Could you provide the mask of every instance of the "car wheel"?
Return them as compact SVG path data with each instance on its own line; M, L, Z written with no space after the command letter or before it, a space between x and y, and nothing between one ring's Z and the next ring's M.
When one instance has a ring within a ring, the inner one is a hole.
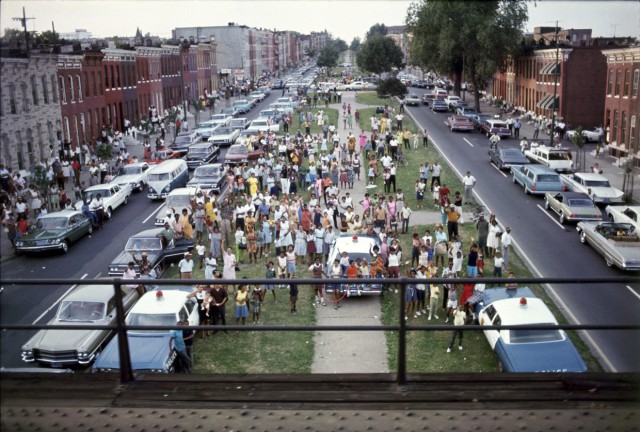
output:
M124 201L123 199L123 203L124 205L128 204L128 196L125 196Z
M580 234L580 241L581 243L586 245L587 243L586 233L583 230Z
M110 207L106 209L104 213L106 219L111 219L112 215L112 211L111 207Z
M614 265L611 259L609 258L605 258L605 262L607 266L607 267L612 268L614 267Z
M549 202L547 202L549 201L545 199L544 204L544 208L547 210L549 210L550 206Z
M90 236L93 232L93 227L92 223L91 223L88 228L88 232L87 232Z
M513 175L512 178L512 183L515 184L517 183L515 175Z
M607 215L607 219L612 222L614 222L614 218L613 214L609 213Z
M565 218L564 213L560 213L559 217L559 221L562 225L566 222Z
M139 192L143 192L144 188L144 182L140 181L138 188Z
M61 244L61 246L62 252L66 254L67 253L69 249L69 245L67 240L64 240Z

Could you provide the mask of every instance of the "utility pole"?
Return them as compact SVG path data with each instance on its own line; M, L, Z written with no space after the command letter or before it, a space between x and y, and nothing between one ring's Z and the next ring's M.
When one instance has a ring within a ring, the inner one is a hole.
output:
M29 34L27 28L27 20L35 20L35 17L33 17L27 18L25 9L23 6L23 16L21 17L13 17L12 20L15 21L19 21L23 27L26 51L27 55L28 55L30 50L29 43Z

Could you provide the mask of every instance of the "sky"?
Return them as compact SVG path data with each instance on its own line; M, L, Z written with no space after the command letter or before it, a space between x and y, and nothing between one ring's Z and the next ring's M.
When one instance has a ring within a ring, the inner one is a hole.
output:
M22 7L26 8L26 16L36 18L28 22L28 29L39 31L51 30L52 20L58 33L72 32L76 29L85 29L97 37L117 36L133 36L138 26L144 34L149 33L154 36L170 37L172 28L181 27L226 25L230 22L260 28L297 31L303 33L326 30L349 43L355 36L363 39L366 32L372 25L379 22L389 26L404 24L410 0L299 0L295 1L277 0L239 0L229 1L207 0L104 0L100 1L84 0L1 0L0 5L0 27L3 35L5 28L18 28L20 23L11 19L22 16ZM635 36L640 38L640 4L639 0L619 1L560 1L539 0L529 2L529 19L526 30L531 32L535 26L554 26L557 19L561 28L591 28L594 36Z

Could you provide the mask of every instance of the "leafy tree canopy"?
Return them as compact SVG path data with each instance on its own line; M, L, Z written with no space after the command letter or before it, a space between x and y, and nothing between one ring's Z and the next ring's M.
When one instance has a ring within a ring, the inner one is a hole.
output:
M359 37L354 37L349 47L351 51L356 52L357 52L361 45L361 41Z
M389 72L394 68L401 68L403 65L403 53L393 40L385 36L378 34L374 34L366 39L358 51L356 57L357 64L360 69L377 74L385 72Z
M403 98L406 92L406 87L400 80L395 77L392 77L379 81L377 88L377 93L379 97L383 98L388 97L392 97L397 96Z
M386 36L388 34L388 30L385 25L385 24L376 23L369 29L364 39L368 39L372 36L377 34L378 35Z

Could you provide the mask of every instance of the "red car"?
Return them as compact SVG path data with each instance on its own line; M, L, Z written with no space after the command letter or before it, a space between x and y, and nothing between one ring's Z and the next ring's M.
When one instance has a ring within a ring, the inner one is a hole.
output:
M234 165L244 163L250 160L257 160L265 152L261 149L249 151L245 145L241 144L235 144L230 147L225 156L224 163Z
M152 151L148 158L144 160L149 164L158 164L166 160L172 159L176 159L181 157L181 153L170 149L165 148L161 148L153 152Z
M451 131L461 131L470 132L474 130L474 126L472 122L465 116L461 115L453 115L448 118L448 125Z

